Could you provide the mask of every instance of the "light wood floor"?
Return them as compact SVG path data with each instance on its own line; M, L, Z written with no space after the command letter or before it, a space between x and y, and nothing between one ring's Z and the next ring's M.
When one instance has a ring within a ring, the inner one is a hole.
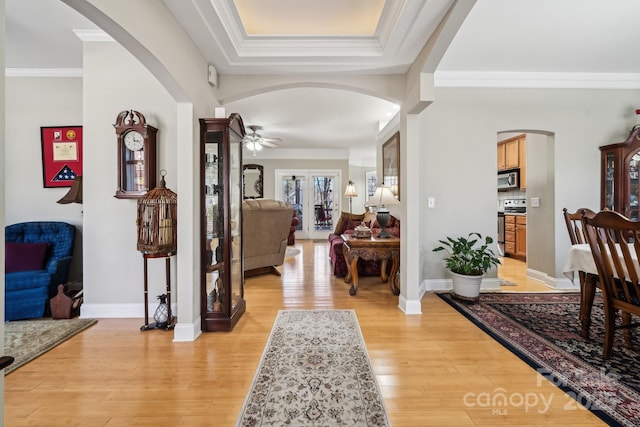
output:
M375 277L363 278L357 296L350 297L344 280L332 278L328 260L328 244L303 241L296 244L302 253L284 261L281 277L267 275L247 279L245 293L248 309L232 333L204 333L196 342L172 343L172 333L164 331L138 331L143 319L102 319L94 326L5 377L5 426L233 426L251 383L278 309L355 308L392 424L396 426L558 426L605 425L547 381L539 378L531 368L480 330L432 293L422 299L422 315L405 316L397 307L398 299L392 295L387 284L379 283ZM502 392L515 402L498 413L481 398L494 397ZM536 283L508 287L510 291L527 290ZM521 398L528 398L532 405L527 408L519 404ZM511 281L528 282L521 277L509 276ZM542 402L543 398L551 402L548 410Z

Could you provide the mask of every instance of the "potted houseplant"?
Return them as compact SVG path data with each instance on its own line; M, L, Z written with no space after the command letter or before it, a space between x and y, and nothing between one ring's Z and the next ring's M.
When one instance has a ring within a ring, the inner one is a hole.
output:
M432 250L435 251L447 251L449 255L445 257L446 268L450 270L452 278L454 296L460 299L472 301L477 301L479 298L479 293L482 279L485 273L491 268L500 264L500 260L489 246L494 241L489 235L485 239L478 233L473 232L466 237L453 238L449 237L444 240L438 240L442 244Z

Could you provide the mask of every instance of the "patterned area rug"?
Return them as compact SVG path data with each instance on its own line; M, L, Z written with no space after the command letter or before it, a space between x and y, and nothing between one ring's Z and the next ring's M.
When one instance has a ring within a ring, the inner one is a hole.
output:
M276 319L252 385L236 425L241 426L390 426L376 379L372 369L359 325L354 310L280 310Z
M43 319L12 321L5 323L5 355L12 356L16 359L5 371L6 375L55 347L85 329L96 323L96 319L85 319L76 318L56 320Z
M604 333L604 316L601 297L597 295L592 309L591 341L580 338L578 320L580 295L575 293L566 294L546 293L529 294L519 293L482 293L478 304L469 304L455 300L448 293L438 295L486 332L581 404L610 425L617 426L640 426L640 370L637 365L640 360L640 348L636 345L632 350L622 347L622 333L618 331L614 342L613 355L608 361L601 358Z

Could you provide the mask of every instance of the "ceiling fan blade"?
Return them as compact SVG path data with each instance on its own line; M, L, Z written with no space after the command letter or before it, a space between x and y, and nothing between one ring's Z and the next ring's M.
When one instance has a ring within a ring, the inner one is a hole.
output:
M278 145L274 143L267 141L269 140L264 139L259 143L266 147L273 148L279 147L278 146Z
M284 141L280 138L276 138L278 137L274 138L262 138L263 141L272 142L280 142Z

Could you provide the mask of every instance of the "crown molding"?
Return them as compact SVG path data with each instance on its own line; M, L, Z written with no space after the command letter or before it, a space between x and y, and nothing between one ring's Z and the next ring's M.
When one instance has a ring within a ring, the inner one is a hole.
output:
M5 77L36 77L41 78L45 77L66 78L72 78L83 77L83 68L5 68Z
M111 42L115 40L105 32L102 30L99 29L95 30L72 30L80 40L84 42L89 42L93 41L94 42L98 41L102 42L109 41Z
M640 89L640 73L558 73L536 72L470 72L436 71L434 75L434 82L436 87L481 88L553 88L576 89Z

